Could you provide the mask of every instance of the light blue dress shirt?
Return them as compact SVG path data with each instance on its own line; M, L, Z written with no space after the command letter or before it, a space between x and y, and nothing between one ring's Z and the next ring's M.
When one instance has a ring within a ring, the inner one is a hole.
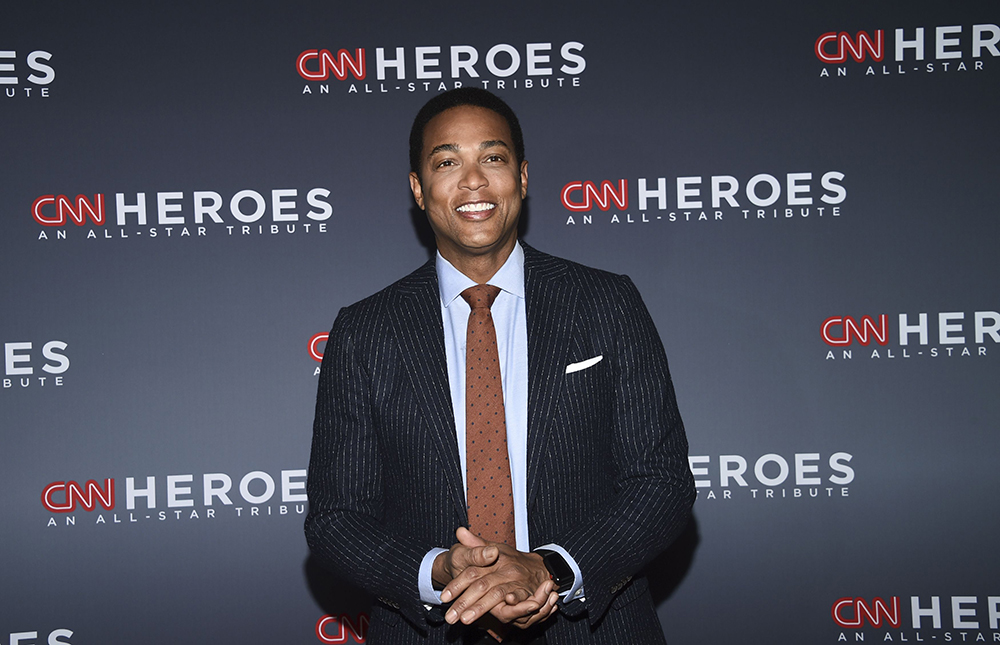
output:
M516 548L524 553L530 550L527 515L527 432L528 370L527 321L525 303L524 255L518 242L507 261L487 283L501 289L491 308L496 331L504 401L508 451L510 463L515 517ZM466 485L466 425L465 421L466 331L471 308L461 295L462 291L477 284L459 271L438 253L436 260L450 391L456 426L455 430L463 480ZM434 558L448 549L436 548L427 553L420 564L419 581L421 601L431 604L441 604L440 593L433 589L431 574ZM575 585L559 594L564 598L583 599L582 575L575 560L561 546L550 544L538 547L559 552L575 572Z

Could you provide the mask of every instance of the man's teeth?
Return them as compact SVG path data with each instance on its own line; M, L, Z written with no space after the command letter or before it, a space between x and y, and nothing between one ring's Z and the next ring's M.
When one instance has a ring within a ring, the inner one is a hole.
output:
M489 210L495 207L495 203L479 202L477 203L467 204L460 206L456 209L460 212L481 212Z

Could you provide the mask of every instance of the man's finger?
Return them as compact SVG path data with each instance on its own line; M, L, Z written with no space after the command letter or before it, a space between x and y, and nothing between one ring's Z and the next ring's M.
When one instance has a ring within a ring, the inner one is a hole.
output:
M558 611L559 605L555 604L546 612L540 611L530 617L529 618L526 624L526 628L531 626L539 622L542 622L551 618Z
M507 604L513 606L530 599L534 600L539 607L544 603L546 599L544 596L540 598L532 595L526 589L520 588L515 589L515 590L508 592L504 599Z
M551 580L543 582L536 591L532 594L523 593L518 595L512 593L508 594L507 604L514 605L529 598L535 601L540 607L546 603L549 599L550 594L554 594L554 583ZM513 601L509 598L514 597Z
M456 537L459 542L467 546L482 546L486 545L486 541L472 532L464 526L461 526L456 529Z
M464 566L488 566L497 560L499 556L499 551L496 546L491 545L486 541L476 535L466 528L461 526L456 529L456 537L458 544L467 549L469 557Z
M487 570L470 567L448 584L445 591L450 592L450 597L455 599L446 614L446 621L452 624L458 622L471 607L487 594L493 594L497 599L487 606L487 611L499 602L501 602L509 589L498 586L496 576L490 576Z
M558 610L558 594L553 593L547 601L537 612L519 618L510 623L519 628L525 629L539 622L546 620Z
M554 583L546 580L529 598L525 591L521 594L508 593L505 599L507 604L496 607L490 612L503 622L510 622L526 618L539 611L543 611L547 614L550 610L545 607L549 605L550 595L555 595L557 601L559 596L553 591ZM516 602L511 602L511 598L520 600Z
M554 591L555 587L555 583L551 580L544 581L532 596L538 601L540 606L544 604L553 597L558 601L558 594Z
M495 587L483 595L465 611L461 615L461 621L466 624L471 624L487 613L492 613L499 618L505 614L502 609L509 607L504 601L507 592L501 587ZM521 612L529 614L534 612L541 608L539 604L533 600L529 599L514 607L521 607ZM505 621L502 617L503 622L509 622L517 616L507 616ZM502 610L494 613L498 609Z
M458 597L466 591L469 586L479 580L488 573L488 570L478 566L473 565L470 563L478 558L469 553L463 553L462 558L464 561L460 563L461 572L450 581L441 592L441 600L446 603ZM477 560L486 561L484 557L480 556ZM468 551L463 548L462 551Z
M460 620L466 624L470 624L499 604L504 604L504 598L510 589L503 585L495 585L495 579L481 578L471 583L454 602L445 616L447 622L454 624Z
M546 603L540 606L536 605L534 600L530 600L515 606L503 605L496 608L491 613L503 622L508 622L520 627L526 627L546 619L552 612L553 606Z
M521 619L526 619L545 608L540 605L533 599L529 599L514 605L510 605L505 603L497 605L489 612L502 622L509 623L517 621Z
M526 628L533 624L546 620L551 613L555 611L558 607L559 595L554 591L549 591L547 596L538 611L532 614L526 615L519 618L514 621L515 625L522 628Z
M470 547L461 546L456 549L453 556L454 567L460 569L464 569L468 567L486 567L492 565L497 561L499 554L499 550L493 545L468 548Z

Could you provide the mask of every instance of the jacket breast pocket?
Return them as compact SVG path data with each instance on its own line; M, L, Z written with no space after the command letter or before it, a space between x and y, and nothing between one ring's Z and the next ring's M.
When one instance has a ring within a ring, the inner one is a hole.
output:
M606 356L600 354L590 357L585 356L578 359L574 359L566 366L564 379L566 392L570 399L578 399L582 397L604 397L612 390L611 375L611 363Z

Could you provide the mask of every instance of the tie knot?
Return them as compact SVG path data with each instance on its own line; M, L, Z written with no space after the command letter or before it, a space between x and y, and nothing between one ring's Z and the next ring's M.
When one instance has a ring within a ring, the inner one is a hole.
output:
M492 285L484 285L480 284L466 289L460 294L472 309L483 308L490 308L500 292L500 288Z

